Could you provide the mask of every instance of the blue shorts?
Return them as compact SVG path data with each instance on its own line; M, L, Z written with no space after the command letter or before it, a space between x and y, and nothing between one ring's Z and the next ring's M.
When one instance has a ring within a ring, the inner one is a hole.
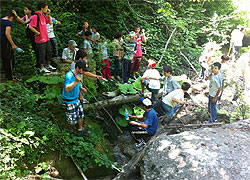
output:
M83 108L82 103L81 104L79 100L77 103L73 104L65 104L67 109L66 110L66 120L67 120L69 124L76 124L78 123L78 119L83 118L84 116Z

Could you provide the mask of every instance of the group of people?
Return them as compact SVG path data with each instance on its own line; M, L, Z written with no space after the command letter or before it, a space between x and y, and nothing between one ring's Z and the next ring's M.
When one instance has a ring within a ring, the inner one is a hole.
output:
M107 46L107 42L104 36L100 35L96 26L90 27L89 22L84 22L83 29L75 35L83 40L83 47L79 48L74 40L68 40L68 47L63 50L62 57L62 62L71 64L71 70L66 74L62 96L62 101L66 108L66 119L68 123L67 131L72 133L74 125L78 123L78 133L81 135L87 135L91 133L83 127L83 120L84 114L83 110L84 94L88 93L81 83L85 76L100 79L111 79ZM128 115L132 118L142 119L145 118L145 122L129 121L131 135L136 141L135 147L138 148L145 145L144 137L154 135L158 127L158 116L168 116L167 124L173 119L173 117L180 105L185 105L184 94L190 89L190 84L184 81L181 86L173 79L172 75L173 71L170 65L163 65L163 72L164 76L162 77L156 68L156 63L152 58L148 62L148 68L143 75L141 80L142 96L146 87L152 93L151 98L141 98L141 105L145 113L141 116ZM34 12L31 7L27 6L24 10L25 16L21 19L14 10L8 12L6 17L1 19L1 56L7 79L13 79L12 72L13 49L18 51L18 48L13 41L11 37L11 29L12 21L16 18L18 21L27 26L27 37L30 39L36 55L37 61L37 66L43 72L48 73L56 69L50 65L52 52L54 56L58 56L57 42L53 30L53 24L61 24L60 22L51 17L46 1L40 1L38 4L38 11ZM114 78L119 80L121 64L123 61L123 70L122 77L123 83L129 83L129 77L134 78L140 67L142 58L141 42L146 42L146 37L144 31L140 34L141 28L137 24L135 31L131 31L128 36L128 40L123 40L123 36L122 32L115 33L113 44L113 56L115 60ZM205 123L211 123L215 122L217 111L217 102L223 86L223 71L221 71L221 66L223 67L229 59L228 55L223 55L221 63L217 62L213 64L212 71L208 72L206 67L202 67L201 79L210 79L208 108L211 114L210 119ZM206 55L203 56L201 62L205 64L210 63L209 54L212 49L209 49ZM96 61L100 59L102 76L96 75ZM234 42L234 57L237 58L239 50L239 44ZM161 98L157 99L158 94L161 87L160 81L164 81L163 94ZM231 34L236 34L239 32L234 32Z

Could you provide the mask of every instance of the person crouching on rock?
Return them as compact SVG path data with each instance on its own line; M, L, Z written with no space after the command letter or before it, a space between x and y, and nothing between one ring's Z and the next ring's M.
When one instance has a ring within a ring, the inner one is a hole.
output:
M142 120L144 118L146 118L145 122L131 121L129 123L129 129L131 136L135 139L136 143L134 146L134 148L138 149L138 148L142 147L146 144L144 140L145 137L148 136L152 136L156 133L158 126L158 118L155 111L152 107L152 101L148 98L141 98L141 105L142 109L146 112L143 115L139 116L135 116L129 115L130 118L134 118Z

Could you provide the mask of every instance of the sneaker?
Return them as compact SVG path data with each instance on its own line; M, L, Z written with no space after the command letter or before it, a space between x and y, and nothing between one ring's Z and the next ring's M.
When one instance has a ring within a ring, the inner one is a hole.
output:
M138 149L144 147L146 144L144 140L141 141L141 142L134 144L133 148L134 147L136 149Z
M48 70L44 67L42 67L41 69L40 67L40 72L43 73L50 73L52 72Z
M55 70L57 69L49 64L47 67L47 68L51 70Z
M83 128L84 129L78 130L78 135L81 136L87 136L91 134L91 132Z
M133 78L135 81L137 79L135 75L134 74Z
M204 124L210 124L212 122L208 121L205 121Z

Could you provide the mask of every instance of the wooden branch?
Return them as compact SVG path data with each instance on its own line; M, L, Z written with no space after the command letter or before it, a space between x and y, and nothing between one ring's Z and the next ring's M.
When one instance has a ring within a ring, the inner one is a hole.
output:
M100 101L93 104L84 104L83 107L84 110L88 110L92 108L96 110L102 109L102 106L101 108L100 104L104 107L109 107L115 105L123 104L139 101L141 97L139 94L129 95L125 95L123 94L113 98ZM147 94L146 92L145 94Z
M185 55L180 51L180 53L185 59L196 73L198 76L199 73L198 72L191 63Z
M177 28L178 27L175 27L167 41L165 45L165 47L161 57L157 64L160 64L166 51L168 45L173 35Z

